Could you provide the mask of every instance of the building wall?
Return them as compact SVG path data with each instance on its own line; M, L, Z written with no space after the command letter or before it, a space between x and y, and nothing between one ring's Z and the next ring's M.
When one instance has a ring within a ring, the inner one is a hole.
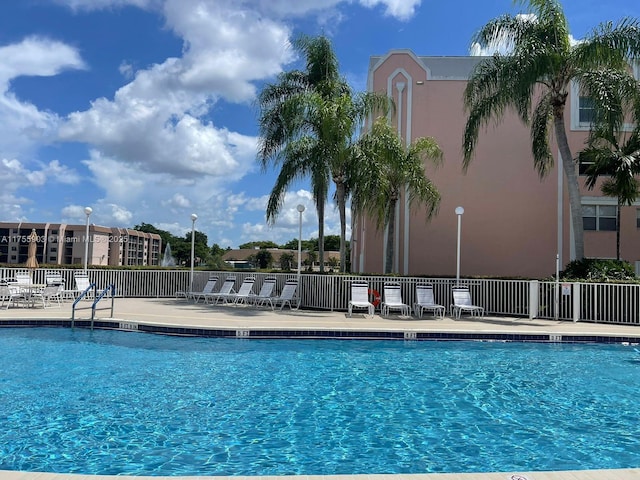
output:
M460 276L480 275L545 277L555 273L556 252L560 253L562 266L569 261L572 253L568 200L561 163L542 180L534 169L528 129L513 112L506 112L501 122L481 129L474 157L466 173L462 171L462 142L466 116L462 99L468 75L479 59L475 57L417 57L411 51L401 50L371 59L368 89L393 96L397 110L391 120L407 143L421 136L432 136L444 151L444 163L438 170L427 164L427 175L440 191L442 198L438 213L428 223L421 208L409 209L403 197L398 213L395 262L393 272L412 275L451 276L456 274L457 226L456 206L462 206ZM366 219L356 218L353 227L353 270L378 274L384 270L385 235ZM622 210L623 258L632 262L638 260L640 239L636 223L636 207L627 207ZM585 232L585 250L587 257L615 257L615 232ZM583 129L571 131L571 102L568 101L567 130L574 155L583 147L587 132ZM599 190L587 191L584 187L585 201L603 202ZM559 217L562 221L560 237L558 233ZM557 153L557 145L551 144L552 151Z

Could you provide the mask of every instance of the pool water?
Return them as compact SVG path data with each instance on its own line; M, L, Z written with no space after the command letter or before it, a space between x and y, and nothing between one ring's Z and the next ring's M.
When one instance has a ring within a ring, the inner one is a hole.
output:
M0 329L0 469L95 474L164 475L304 475L556 470L640 467L640 354L632 346L508 343L297 340L251 340L184 338L125 332L37 328L33 329Z

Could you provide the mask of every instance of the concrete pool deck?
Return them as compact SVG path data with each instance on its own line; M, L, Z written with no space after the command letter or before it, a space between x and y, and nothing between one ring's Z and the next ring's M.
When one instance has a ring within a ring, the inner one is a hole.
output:
M350 318L344 312L275 310L198 304L170 298L156 299L130 299L116 298L113 319L129 324L201 329L244 330L284 330L366 332L397 332L475 334L504 334L525 335L622 337L640 340L640 326L613 325L589 323L558 322L550 320L488 316L481 318L455 320L448 317L438 320L426 315L423 319L401 317L394 314L385 319L379 316L369 319L359 313ZM640 480L640 469L538 472L514 472L447 474L309 476L292 477L301 480L530 480ZM205 479L254 480L259 477L179 477L101 476L0 471L0 480L106 480L123 479L184 480ZM61 307L41 308L18 308L0 309L0 322L11 320L23 320L35 323L67 320L71 319L71 302L66 302ZM76 320L90 318L91 310L85 308L76 312ZM109 310L97 310L96 319L107 319L110 315ZM260 480L280 480L284 477L264 477ZM84 307L90 306L90 302L82 302Z

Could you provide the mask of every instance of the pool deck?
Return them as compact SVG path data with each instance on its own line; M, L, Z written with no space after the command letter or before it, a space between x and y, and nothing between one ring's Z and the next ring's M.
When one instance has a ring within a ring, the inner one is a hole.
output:
M640 340L640 326L612 325L589 323L560 322L537 319L500 317L465 318L458 320L447 317L438 320L426 315L423 319L401 317L394 314L385 319L376 314L372 320L359 313L350 318L343 312L296 310L276 310L239 306L213 306L172 299L126 299L116 298L113 319L129 324L202 329L216 329L237 331L286 330L360 332L399 332L473 334L556 335L576 335L631 338ZM640 480L640 469L594 470L539 472L514 472L447 474L300 476L294 478L300 480L629 480ZM111 480L120 479L179 480L212 479L247 480L280 480L284 477L182 477L98 476L4 471L0 471L0 480ZM71 303L67 302L60 307L42 308L18 308L0 309L0 323L4 320L22 320L49 322L53 320L69 320L71 316ZM90 318L90 309L86 309L76 312L76 320ZM96 319L107 319L110 315L109 310L97 310Z

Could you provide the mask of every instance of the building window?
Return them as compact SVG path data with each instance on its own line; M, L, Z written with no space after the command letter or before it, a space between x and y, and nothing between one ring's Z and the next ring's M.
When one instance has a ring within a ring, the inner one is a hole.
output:
M582 205L583 221L584 231L616 231L617 223L617 206L609 205Z
M639 230L640 228L640 209L636 209L636 225Z
M585 161L579 157L578 158L578 171L579 175L586 175L588 174L587 170L595 163L591 161Z
M591 124L595 118L594 101L589 97L579 96L579 123L584 124Z

